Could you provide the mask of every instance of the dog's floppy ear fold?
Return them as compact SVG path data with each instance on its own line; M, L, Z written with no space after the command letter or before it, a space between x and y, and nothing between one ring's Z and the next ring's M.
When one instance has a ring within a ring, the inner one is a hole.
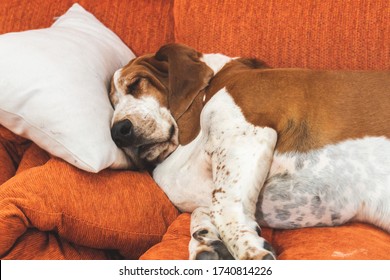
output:
M190 106L200 91L206 87L213 75L213 70L200 60L202 54L187 46L180 44L173 43L162 46L155 55L155 59L159 61L168 61L169 87L169 95L168 100L169 104L169 108L173 117L177 120L183 115Z

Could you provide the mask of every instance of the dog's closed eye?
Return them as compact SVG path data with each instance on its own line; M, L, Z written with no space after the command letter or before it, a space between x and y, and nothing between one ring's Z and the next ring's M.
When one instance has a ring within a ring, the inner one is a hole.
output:
M142 77L137 77L133 79L127 86L126 93L129 94L134 94L135 91L138 90L139 87L142 79Z

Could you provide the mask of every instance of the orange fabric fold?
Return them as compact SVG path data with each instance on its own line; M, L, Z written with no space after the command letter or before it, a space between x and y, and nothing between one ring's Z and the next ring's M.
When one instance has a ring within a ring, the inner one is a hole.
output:
M25 151L29 146L31 142L21 137L14 134L4 127L0 125L0 185L6 181L13 176L16 172L18 166Z
M20 161L18 167L16 171L16 175L24 171L34 167L43 165L44 164L50 159L50 155L45 151L43 150L34 143L32 143L26 150L23 155L23 156Z
M9 252L2 258L3 260L12 259L17 259L22 260L26 259L45 260L49 259L64 260L94 260L117 259L122 258L117 251L100 250L77 245L62 238L53 232L45 232L30 228L21 236L16 241Z
M168 226L176 217L178 213L166 196L147 173L139 173L128 171L120 171L106 170L98 174L92 174L77 169L58 159L51 159L45 164L39 167L29 169L13 177L0 187L0 258L36 258L35 251L25 252L11 250L14 245L23 238L29 242L34 237L24 238L24 234L30 229L36 229L42 232L52 232L58 235L61 239L79 246L104 250L116 250L124 257L128 259L136 259L150 247L160 241ZM55 255L53 251L48 258L62 259L66 257L61 250L57 250Z
M14 175L16 171L16 168L12 159L12 157L7 150L6 146L0 141L0 185L6 181Z
M190 239L190 214L185 213L178 216L178 217L169 227L161 242L157 244L143 254L140 258L140 260L179 260L188 259L189 255L188 250L188 246Z

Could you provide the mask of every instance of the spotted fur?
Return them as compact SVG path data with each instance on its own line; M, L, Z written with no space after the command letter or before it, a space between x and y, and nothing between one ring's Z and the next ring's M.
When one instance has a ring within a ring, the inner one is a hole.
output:
M335 226L350 221L368 222L390 232L390 131L388 127L390 105L379 101L389 99L390 72L348 72L314 71L299 69L268 69L266 65L255 60L235 59L219 54L204 55L186 46L175 44L163 46L155 55L146 55L131 62L114 76L110 98L115 110L112 132L114 140L118 130L120 135L116 143L122 147L137 167L142 168L144 161L157 164L152 175L172 202L182 211L191 212L191 240L189 245L190 259L274 259L276 255L269 242L261 238L260 224L279 228L296 228L316 226ZM131 134L128 126L121 125L131 120ZM371 111L372 107L378 110L374 115Z
M205 251L215 252L212 250L204 249L205 245L222 240L230 253L237 259L266 259L275 257L267 241L258 235L257 230L258 226L255 220L256 204L260 190L266 179L270 167L274 149L277 139L275 131L269 128L262 128L254 126L246 121L242 113L225 89L221 89L206 105L202 112L201 119L201 132L194 142L180 147L154 170L153 175L156 181L166 193L174 204L184 211L193 211L192 222L192 232L207 231L201 242L199 237L193 235L193 239L191 247L198 253L190 252L191 257L196 258ZM198 218L199 214L197 210L200 205L207 208L203 212L202 219ZM203 239L209 240L204 245ZM198 249L193 244L199 244Z
M267 241L257 235L256 229L257 225L288 229L318 226L336 226L351 221L361 221L370 223L390 232L390 141L384 137L368 137L361 139L349 140L305 153L273 153L277 135L271 129L255 127L247 123L224 88L212 98L202 112L202 129L196 140L185 146L180 146L174 153L154 170L154 178L180 210L193 213L191 219L191 233L190 258L204 258L217 259L226 257L220 241L225 245L234 258L243 259L266 258L274 257L274 251Z
M384 137L367 137L362 139L348 140L336 145L329 145L323 148L306 153L275 154L272 167L264 188L259 200L257 210L257 217L260 224L278 228L294 228L318 226L336 226L352 220L371 223L390 232L390 224L389 220L390 208L390 141Z

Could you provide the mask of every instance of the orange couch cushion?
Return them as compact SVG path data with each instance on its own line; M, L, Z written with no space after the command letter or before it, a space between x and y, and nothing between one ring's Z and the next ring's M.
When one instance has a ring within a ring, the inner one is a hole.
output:
M360 223L351 223L339 227L319 228L308 228L292 230L276 230L268 228L262 228L263 237L272 243L277 254L277 258L283 260L351 260L360 259L371 260L390 260L390 235L379 229L369 225ZM188 244L190 240L190 235L189 231L190 223L190 214L184 213L177 218L168 229L161 242L148 250L139 258L142 260L175 260L188 259Z
M7 259L43 258L48 259L90 258L103 258L111 251L119 252L117 255L129 259L136 259L150 247L160 241L168 226L177 216L178 212L158 186L154 182L148 173L140 173L129 171L122 171L106 170L96 174L88 173L77 169L58 159L52 158L46 164L34 168L30 168L19 173L0 186L0 258ZM103 250L96 255L92 254L98 249ZM29 247L27 251L20 249Z
M313 1L309 0L285 0L281 1L255 0L242 1L238 0L225 1L191 0L176 0L174 7L175 35L176 41L192 46L203 52L220 52L233 56L254 56L264 60L274 67L301 67L331 69L390 69L390 1L386 0L369 1L363 0L346 1L340 0Z
M32 229L27 229L25 233L17 239L10 252L1 258L4 259L14 259L23 260L28 259L45 260L49 259L64 260L77 260L81 259L88 260L117 259L122 257L115 251L103 250L80 246L59 237L59 235L52 232L50 233L37 230L38 229L30 228Z

